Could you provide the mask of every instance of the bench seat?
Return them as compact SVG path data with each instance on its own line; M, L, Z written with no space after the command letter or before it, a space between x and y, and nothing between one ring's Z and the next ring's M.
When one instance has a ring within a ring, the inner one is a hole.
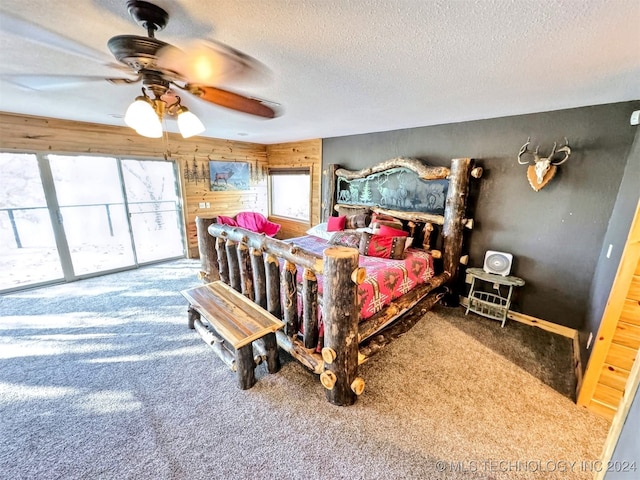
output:
M275 332L284 326L283 322L258 306L254 302L221 281L216 281L205 285L179 292L189 301L189 327L198 331L205 342L211 346L221 359L237 372L240 389L248 389L256 383L254 369L256 365L253 354L254 342L260 341L265 347L254 346L264 349L269 373L276 373L280 369Z

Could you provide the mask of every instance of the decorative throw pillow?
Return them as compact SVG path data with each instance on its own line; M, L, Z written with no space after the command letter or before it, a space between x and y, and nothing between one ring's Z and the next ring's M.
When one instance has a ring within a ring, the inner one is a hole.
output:
M330 232L342 231L345 228L346 216L340 216L336 217L329 217L328 222L327 231Z
M339 216L346 215L354 215L363 213L366 214L370 214L370 210L368 207L347 205L341 204L336 204L335 208Z
M327 231L328 225L325 221L312 227L306 231L306 234L318 237L328 241L332 237L333 233Z
M377 233L378 235L387 236L399 236L408 237L409 233L401 229L394 228L386 225L380 225L380 226Z
M363 232L362 235L359 247L359 252L363 255L383 258L402 259L404 255L405 242L407 237L396 237L376 235Z
M379 227L382 226L388 226L394 228L396 228L402 230L403 226L402 222L399 220L390 221L384 220L379 220L374 223L371 224Z
M353 232L342 231L333 234L331 238L328 242L329 244L334 245L349 247L353 248L358 249L361 241L361 233L357 232Z
M371 220L371 226L375 229L383 225L389 226L395 228L402 230L403 225L401 220L386 214L379 214L373 213Z
M369 224L371 218L370 215L363 213L360 214L346 215L345 225L345 229L349 229L366 228Z

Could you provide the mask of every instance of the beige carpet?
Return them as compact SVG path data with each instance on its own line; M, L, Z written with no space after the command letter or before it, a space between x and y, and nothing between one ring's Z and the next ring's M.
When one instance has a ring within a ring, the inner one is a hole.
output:
M598 458L608 427L607 422L578 407L574 403L451 323L446 317L452 314L441 308L429 313L412 331L372 361L384 363L396 371L408 371L407 377L385 378L383 370L373 363L361 372L368 381L369 392L375 392L375 399L363 397L363 404L370 404L376 415L402 427L392 436L404 449L422 451L444 462L448 478L467 478L455 475L455 469L477 470L483 478L592 478L580 470L583 462ZM570 472L548 472L562 467L562 462L578 462ZM459 308L457 316L471 322L491 322L476 316L463 317ZM401 409L396 408L396 400L405 406ZM528 469L538 472L523 472Z
M185 260L0 298L0 477L15 479L333 479L591 479L587 466L599 457L609 424L583 409L546 383L541 372L527 371L532 365L546 365L545 357L567 355L552 341L542 350L530 348L531 339L516 326L495 330L495 322L475 316L464 317L462 309L437 309L359 370L367 388L354 407L330 406L317 377L283 354L283 371L269 376L260 365L257 385L248 391L237 390L234 376L187 325L186 305L178 290L200 284L195 277L199 263ZM526 362L513 362L521 350Z

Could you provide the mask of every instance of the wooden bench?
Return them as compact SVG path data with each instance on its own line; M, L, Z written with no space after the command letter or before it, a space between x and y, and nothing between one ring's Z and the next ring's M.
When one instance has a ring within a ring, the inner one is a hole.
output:
M196 329L202 338L231 369L237 372L240 389L250 389L255 383L255 366L266 359L268 373L276 373L280 368L275 332L284 326L283 322L261 308L252 301L221 281L216 281L205 285L180 292L189 302L189 328Z

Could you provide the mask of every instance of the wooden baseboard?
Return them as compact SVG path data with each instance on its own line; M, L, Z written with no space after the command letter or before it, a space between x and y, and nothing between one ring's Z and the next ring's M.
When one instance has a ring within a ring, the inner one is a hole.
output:
M531 316L521 313L509 310L507 317L508 319L520 322L531 326L535 326L547 331L561 335L568 338L572 338L572 339L578 335L578 331L569 327L550 322ZM461 297L461 303L465 308L468 304L468 297Z

